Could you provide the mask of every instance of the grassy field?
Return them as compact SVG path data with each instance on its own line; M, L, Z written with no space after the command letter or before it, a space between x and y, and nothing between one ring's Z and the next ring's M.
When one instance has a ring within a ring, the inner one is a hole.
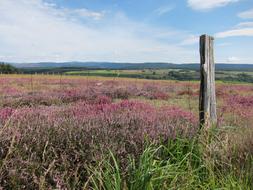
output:
M145 69L147 70L96 70L78 71L73 71L67 72L64 74L70 75L74 75L91 76L95 76L112 77L122 77L135 78L154 79L158 79L167 74L168 72L168 70L149 70Z
M194 70L171 69L158 69L160 70L152 69L145 69L141 70L93 70L73 71L69 71L64 73L64 74L71 75L92 76L114 77L118 77L139 78L149 79L178 80L186 81L189 80L199 80L199 72ZM239 82L253 82L253 72L228 71L217 71L216 74L216 80L226 81Z
M130 78L119 78L125 74L134 74L161 75L166 70L152 71L123 71L121 72L99 70L93 73L100 76L76 76L77 73L67 73L74 76L58 75L0 75L0 189L93 189L116 190L197 189L252 189L253 183L253 87L251 83L226 83L219 80L216 84L218 120L217 126L206 129L199 130L198 117L198 103L199 83L195 81L153 80ZM103 77L107 72L118 77ZM241 73L231 73L235 76Z

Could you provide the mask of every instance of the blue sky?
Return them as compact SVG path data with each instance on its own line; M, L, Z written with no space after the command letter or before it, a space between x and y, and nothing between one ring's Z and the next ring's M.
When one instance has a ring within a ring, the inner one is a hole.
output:
M198 36L205 33L215 37L215 56L216 62L231 63L253 63L253 0L248 0L0 0L0 60L8 62L69 61L103 61L126 62L165 62L184 63L199 62L198 45Z

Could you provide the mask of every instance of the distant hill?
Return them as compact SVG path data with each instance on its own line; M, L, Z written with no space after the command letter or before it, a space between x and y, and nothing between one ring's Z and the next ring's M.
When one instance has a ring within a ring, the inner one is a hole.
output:
M62 62L58 63L54 62L39 62L37 63L10 63L14 66L20 68L28 68L34 70L41 69L45 69L49 70L53 68L55 69L58 68L69 68L67 69L73 68L74 70L83 69L183 69L198 70L200 65L196 63L184 64L162 63L161 62L153 63L152 62L148 63L126 63L104 62ZM216 64L216 70L241 71L253 71L253 64L229 64L220 63Z
M37 63L22 63L16 64L18 63L11 63L17 67L22 68L39 68L37 67L44 68L48 68L67 67L82 67L94 69L137 69L158 68L156 69L163 68L169 68L177 64L167 63L124 63L104 62L62 62L58 63L54 62L41 62Z

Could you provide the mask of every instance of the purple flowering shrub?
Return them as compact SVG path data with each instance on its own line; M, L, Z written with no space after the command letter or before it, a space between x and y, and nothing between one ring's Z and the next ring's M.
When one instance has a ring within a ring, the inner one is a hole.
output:
M3 125L4 124L9 120L7 119L10 119L15 110L14 109L10 107L5 107L7 108L1 108L0 111L0 121Z
M99 96L105 96L112 99L128 99L140 97L148 99L167 100L186 88L186 84L182 83L166 82L135 81L129 81L101 80L69 79L52 79L40 76L31 80L29 77L25 78L0 78L0 83L5 84L0 87L0 92L2 92L1 102L0 100L0 106L5 107L18 107L27 106L48 105L46 106L55 105L60 105L63 103L67 103L81 101L92 101ZM191 88L197 89L197 85L191 85Z
M57 186L58 181L63 179L62 183L70 183L75 177L77 171L81 180L85 181L86 166L101 159L104 153L110 149L120 158L122 166L126 164L128 155L138 156L144 148L145 139L158 143L175 137L178 135L191 138L197 131L197 119L193 114L178 107L166 107L157 108L147 104L126 100L116 103L111 103L107 97L101 97L95 103L85 102L78 102L68 106L54 106L24 107L13 110L9 108L1 108L0 115L3 127L1 131L0 148L0 160L5 160L0 171L0 183L14 187L16 186L10 182L15 178L15 183L26 184L30 184L25 188L38 188L40 182L40 178L50 167L52 171L47 173L47 183L51 183L52 186Z
M237 126L253 126L252 124L253 120L253 96L249 96L233 95L229 95L231 96L226 96L228 97L223 99L225 100L223 107L222 105L222 110L225 115L227 115L231 117L230 121L229 119L230 124Z
M178 137L191 138L196 135L198 128L198 101L199 83L184 82L114 79L78 78L50 77L37 76L33 78L28 77L0 77L0 136L0 184L7 189L18 189L22 186L26 189L32 189L63 186L70 190L72 186L81 187L87 179L87 166L93 164L102 159L109 149L113 151L120 162L122 168L126 169L127 161L129 154L137 158L144 149L145 139L157 144ZM248 85L217 84L217 90L219 126L227 125L251 127L253 122L253 87ZM244 152L252 147L250 140L243 139L248 146L237 145ZM161 102L162 104L154 105L150 102Z

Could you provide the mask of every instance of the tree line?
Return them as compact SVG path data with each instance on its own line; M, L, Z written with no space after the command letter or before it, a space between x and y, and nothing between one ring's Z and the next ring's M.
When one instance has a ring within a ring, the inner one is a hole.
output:
M9 64L4 63L0 63L0 73L5 74L10 74L19 73L19 70L13 66Z

